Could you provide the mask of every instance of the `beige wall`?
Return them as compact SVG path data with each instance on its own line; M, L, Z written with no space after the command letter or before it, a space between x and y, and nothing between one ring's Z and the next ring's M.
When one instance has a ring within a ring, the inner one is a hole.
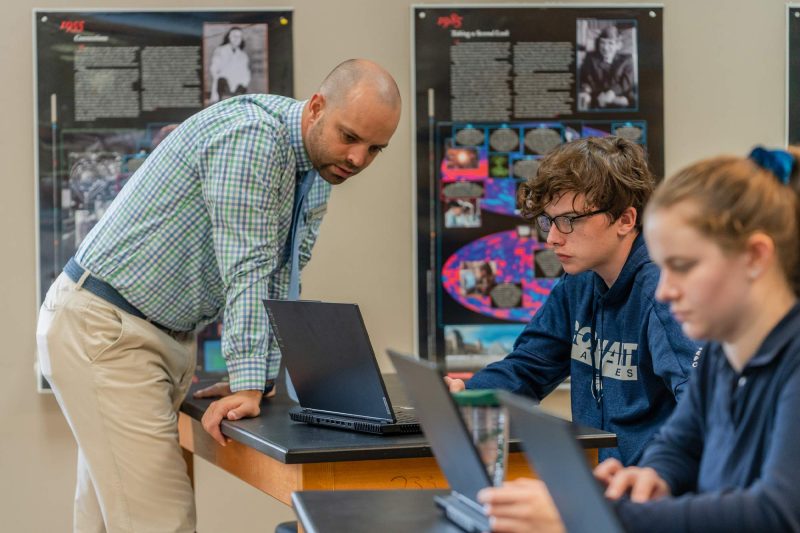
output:
M347 57L366 56L381 62L396 75L406 106L393 144L362 177L336 189L315 255L305 277L305 296L360 303L377 352L390 346L404 350L413 349L411 162L409 0L289 0L267 1L237 0L239 7L295 6L295 64L297 96L309 95L323 75L336 63ZM13 532L69 531L75 447L53 398L36 394L32 372L36 307L35 287L32 48L32 7L60 9L70 4L51 0L13 0L4 4L5 26L0 35L0 111L3 117L0 132L3 190L0 202L0 249L8 250L0 264L0 336L6 342L0 362L0 529ZM665 110L667 173L698 157L721 152L743 153L756 142L779 146L784 139L785 58L785 6L782 0L664 0ZM198 459L197 468L200 531L271 531L275 522L292 514L268 502L268 498ZM88 8L162 7L163 0L121 2L82 0L72 5ZM170 7L222 6L228 2L172 0Z

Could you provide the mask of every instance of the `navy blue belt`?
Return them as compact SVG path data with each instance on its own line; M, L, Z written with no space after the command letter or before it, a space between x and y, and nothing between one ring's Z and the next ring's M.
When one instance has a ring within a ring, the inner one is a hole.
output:
M82 287L90 292L115 306L129 314L149 322L160 329L173 336L186 332L175 331L158 323L148 319L144 314L128 301L115 289L109 284L89 274L84 281ZM64 267L64 271L73 282L78 283L80 279L85 273L85 269L75 261L73 256Z

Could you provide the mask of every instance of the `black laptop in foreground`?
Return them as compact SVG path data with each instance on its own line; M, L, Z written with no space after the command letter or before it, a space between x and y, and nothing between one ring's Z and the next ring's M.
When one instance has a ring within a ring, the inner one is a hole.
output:
M412 406L393 406L388 394L358 306L354 304L309 301L264 300L273 332L281 350L283 362L289 372L300 405L289 410L291 419L300 422L352 431L380 434L417 433L421 430Z
M574 437L573 427L570 423L545 413L530 400L504 391L496 391L500 401L508 408L512 425L517 436L521 438L524 451L529 463L535 466L537 474L545 482L568 532L581 533L620 533L624 531L615 512L605 497L598 481L594 478L583 451Z
M605 498L599 484L594 478L583 451L575 439L572 424L542 412L536 405L535 401L503 391L495 391L501 401L509 410L512 432L521 438L526 457L548 488L569 533L623 533L622 528L615 513ZM488 519L477 499L477 492L492 485L480 456L470 437L456 404L443 381L441 373L435 364L415 359L390 350L389 355L413 404L417 406L420 422L438 463L452 489L450 496L435 496L436 504L443 509L446 517L467 532L476 533L490 530Z
M436 496L434 500L443 510L447 518L464 530L471 533L480 533L491 529L482 506L477 500L477 494L481 489L491 486L491 481L477 449L474 445L457 406L445 384L435 363L417 360L389 350L389 355L412 403L417 407L417 413L426 438L434 453L437 463L447 479L452 492L446 496Z

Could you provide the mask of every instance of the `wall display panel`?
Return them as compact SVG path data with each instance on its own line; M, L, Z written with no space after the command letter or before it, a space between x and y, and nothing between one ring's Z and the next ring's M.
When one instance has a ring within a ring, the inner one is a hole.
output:
M473 369L508 353L521 330L542 305L563 272L559 261L545 245L545 236L519 214L515 200L519 185L536 174L540 159L554 147L581 137L618 135L644 145L654 174L664 174L662 11L661 6L413 6L413 37L416 155L416 205L418 350L423 357L445 359L449 369Z
M788 44L787 93L787 144L800 144L800 5L794 4L787 7Z
M36 183L38 254L38 298L43 301L46 290L137 168L167 135L187 117L223 99L246 93L293 94L292 10L126 11L60 11L34 10L36 101ZM225 366L219 348L220 326L216 323L199 333L199 368L207 373L224 374ZM47 388L46 380L39 378L40 388Z

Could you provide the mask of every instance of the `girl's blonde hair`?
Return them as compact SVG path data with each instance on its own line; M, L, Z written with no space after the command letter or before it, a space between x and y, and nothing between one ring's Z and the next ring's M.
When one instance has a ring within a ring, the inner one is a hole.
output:
M800 152L797 148L790 148L789 152L794 158L794 168L787 184L782 183L778 177L748 158L727 156L713 157L688 166L662 182L656 189L645 212L651 212L687 201L698 207L687 223L727 251L739 251L745 248L747 239L756 232L763 232L773 239L782 270L797 293L799 288L798 262L800 258L800 202L798 198L798 172Z

